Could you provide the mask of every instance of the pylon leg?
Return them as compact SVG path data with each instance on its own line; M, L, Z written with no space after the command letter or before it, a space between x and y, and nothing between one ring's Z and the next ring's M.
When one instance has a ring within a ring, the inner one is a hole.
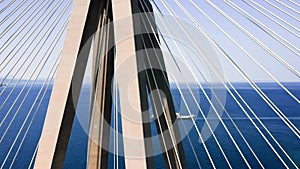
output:
M108 168L108 162L110 135L111 114L112 102L112 82L114 70L114 47L110 51L107 46L111 46L114 42L113 34L110 33L110 27L109 23L111 19L111 14L107 11L104 10L102 13L102 17L106 19L101 19L98 21L103 23L98 25L106 26L104 27L108 28L101 31L101 27L99 27L98 31L95 35L94 48L93 70L92 91L91 93L92 97L90 119L89 138L88 149L87 168L91 169L102 168ZM106 4L107 8L111 8L109 4Z
M75 114L76 109L83 78L88 58L91 42L90 37L96 32L99 18L98 11L100 5L100 1L94 0L91 1L87 0L75 0L73 4L73 9L71 13L64 45L57 73L52 92L39 145L34 168L40 169L63 168L64 161Z

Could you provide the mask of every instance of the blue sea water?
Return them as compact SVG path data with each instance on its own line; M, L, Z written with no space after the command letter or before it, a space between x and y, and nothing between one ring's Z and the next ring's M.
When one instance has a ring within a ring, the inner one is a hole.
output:
M51 92L51 86L46 92L45 99L40 106L31 126L28 131L18 154L14 160L15 155L33 116L33 113L28 116L28 120L24 125L24 130L19 130L30 109L36 110L38 106L32 106L39 91L42 85L38 84L25 96L29 88L26 86L19 100L16 99L24 85L18 85L7 101L6 99L13 87L9 85L0 99L0 163L5 168L9 168L10 164L14 161L12 168L27 168L29 165L35 150L41 131ZM296 164L300 167L300 143L299 139L278 116L261 98L248 84L240 83L235 85L241 95L269 130L277 141ZM266 168L283 168L285 167L239 106L227 91L224 103L226 109L252 148L259 159ZM84 86L81 94L77 111L77 115L74 121L73 128L64 166L65 169L86 168L87 141L88 137L83 123L87 124L89 111L89 90L88 86ZM299 130L300 127L300 105L275 83L257 83L262 90L290 120ZM213 168L205 151L203 144L199 140L199 136L195 128L191 128L188 134L183 140L183 144L187 161L188 168L198 168L197 157L202 168ZM230 163L235 168L248 168L222 125L218 124L214 132ZM221 117L252 168L260 168L259 164L225 113ZM209 137L205 142L209 152L217 168L228 168L226 161L213 137ZM270 142L278 153L289 167L293 168L292 164L289 160L251 113L249 109L245 108L245 111L250 114L254 122ZM197 101L206 116L211 108L202 91L197 86L192 88L193 93L197 96ZM189 114L184 107L183 99L178 89L173 86L172 92L174 99L176 111L180 111L181 114ZM299 101L300 98L300 83L285 83L284 84ZM196 119L197 126L201 129L205 124L200 112L193 111L197 118ZM164 168L163 158L161 154L155 157L155 164L156 168ZM190 105L192 101L188 89L183 87L182 92ZM124 161L123 157L119 157L119 162L120 168L124 168ZM209 98L213 97L211 91L207 88L205 88ZM112 153L109 158L110 162L109 167L112 167L113 155ZM189 139L190 139L196 152L196 158L193 152ZM185 120L183 123L187 125L191 124L191 120ZM21 102L23 97L27 97L24 103ZM153 129L155 129L155 124L151 123ZM16 138L19 131L20 131L20 137ZM185 134L181 127L182 135ZM242 107L247 107L242 103ZM0 91L4 90L3 86ZM40 98L36 101L39 102ZM12 107L13 104L17 105Z

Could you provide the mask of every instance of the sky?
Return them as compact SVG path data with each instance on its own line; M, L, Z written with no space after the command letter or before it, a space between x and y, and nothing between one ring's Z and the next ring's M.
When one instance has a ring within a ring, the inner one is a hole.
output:
M299 81L299 78L294 75L275 59L240 30L226 19L223 15L219 13L211 6L207 2L201 1L197 1L197 5L221 27L228 34L256 60L277 79L280 81ZM211 22L189 1L181 1L183 6L197 21L204 29L226 52L245 72L248 75L255 81L273 81L260 67L243 52ZM222 1L211 1L217 6L241 25L250 33L276 53L285 61L298 71L300 70L300 58L295 54L265 33L264 31L260 30L257 26L250 22ZM241 2L236 4L249 13L278 34L285 38L299 49L300 39L275 24L267 18L265 18L258 12L249 6ZM219 59L222 64L225 75L226 78L232 81L244 81L244 80L235 68L226 60L224 56L219 55ZM300 27L299 22L295 21L271 6L261 1L257 1L261 5L268 8L277 15L299 28ZM194 25L191 20L176 3L168 1L168 5L176 12L176 16ZM168 13L167 8L159 1L157 1L157 6L160 6L161 13ZM289 11L292 15L297 16L296 14ZM296 34L297 30L293 30Z
M60 18L59 14L68 1L60 1L57 11L52 9L58 1L53 2L49 7L50 1L16 1L4 11L2 9L6 7L10 1L4 0L0 5L0 18L4 18L0 23L0 78L4 78L7 74L9 78L19 78L28 79L37 66L43 67L43 56L47 56L53 48L53 50L40 74L39 78L45 79L50 71L52 66L62 47L65 32L62 34L54 48L50 44L55 38L71 11L71 4ZM205 37L199 30L200 25L205 31L253 81L266 81L271 82L275 79L285 82L298 82L299 78L295 75L253 40L229 21L210 4L204 1L186 0L178 0L182 4L182 8L173 1L167 0L167 6L159 0L155 2L160 11L154 7L156 15L171 15L167 7L171 8L175 13L176 17L180 18L180 22L184 23L189 26L189 30L194 31L194 37ZM294 12L291 8L299 11L300 7L287 1L281 1L290 7L290 9L277 2L271 1L272 5L266 2L258 1L246 3L233 1L232 2L269 28L261 30L260 28L223 1L215 0L210 2L216 5L219 9L223 11L269 49L277 56L287 64L300 73L300 59L299 55L300 43L300 27L299 20L295 20L300 17L299 13ZM193 82L196 78L201 81L205 80L200 75L201 71L207 80L213 80L214 76L211 69L207 63L203 60L203 56L192 47L193 45L187 44L189 37L185 35L183 30L178 29L174 34L185 36L187 41L181 39L177 40L172 37L164 37L172 54L176 56L177 61L188 76L183 76L178 74L171 57L165 57L168 73L172 75L171 79L175 81L184 81ZM225 56L206 38L201 39L196 46L202 48L202 46L208 47L215 50L210 58L217 59L219 69L222 70L222 77L230 81L237 82L244 82L245 80L237 70ZM252 59L226 36L221 30L204 15L199 11L198 7L228 34L242 48L254 59ZM275 33L285 40L284 44L293 49L295 53L267 34L266 31ZM163 30L178 28L178 24L174 24L175 26L170 25L166 28L162 27L166 25L158 25ZM30 20L30 16L46 3L45 7L41 9L39 13ZM276 18L259 6L265 8L283 20ZM263 12L279 23L276 23L259 12ZM191 20L184 10L186 10L195 20ZM162 44L164 51L168 52L165 44ZM45 22L40 22L42 17L46 17ZM29 64L36 54L36 57L31 64ZM259 63L266 70L264 70L256 63ZM22 12L25 15L18 19ZM9 37L13 37L10 44ZM38 28L46 24L44 28ZM198 66L200 73L196 70ZM57 16L60 19L56 22ZM280 7L281 11L275 7ZM284 28L278 24L284 25ZM49 13L48 18L45 16ZM46 52L49 47L50 51ZM28 22L28 26L24 25ZM31 54L30 50L34 50ZM27 62L24 61L28 58ZM194 1L196 5L192 3Z

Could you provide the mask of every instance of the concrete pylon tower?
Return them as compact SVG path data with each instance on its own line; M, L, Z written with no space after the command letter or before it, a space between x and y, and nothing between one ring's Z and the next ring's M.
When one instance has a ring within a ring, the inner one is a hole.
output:
M38 169L57 168L63 167L65 157L82 83L90 51L93 50L90 121L87 161L87 168L108 168L108 150L104 147L109 147L110 125L111 121L113 77L117 80L119 94L123 141L124 145L125 168L154 168L155 164L152 152L153 146L151 141L145 141L152 136L149 111L148 98L148 93L153 93L150 99L155 119L157 132L160 136L160 143L161 149L169 148L163 154L166 168L186 168L184 153L178 126L175 122L176 116L162 53L159 49L159 42L155 38L156 30L154 16L145 19L143 16L133 17L133 14L142 14L146 12L153 12L149 0L74 0L66 37L56 77L53 88L39 145L34 168ZM144 52L154 48L157 52ZM148 69L142 69L140 65L145 65ZM161 69L151 69L157 66ZM142 35L138 32L147 32ZM142 9L142 5L148 7ZM124 70L124 63L127 64ZM102 29L105 25L106 29Z

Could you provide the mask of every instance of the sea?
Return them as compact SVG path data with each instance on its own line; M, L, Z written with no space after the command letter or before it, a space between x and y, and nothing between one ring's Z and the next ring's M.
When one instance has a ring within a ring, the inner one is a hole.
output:
M241 151L248 164L253 168L262 168L261 164L266 168L285 168L284 163L290 168L295 168L292 162L300 168L300 141L297 136L280 117L284 115L296 129L300 129L300 105L296 100L300 100L300 83L288 82L282 84L290 91L290 95L276 83L271 83L261 82L256 84L261 90L272 102L265 101L248 83L234 83L233 85L237 91L244 100L241 100L232 88L228 85L230 90L236 98L236 101L229 92L221 88L210 90L210 85L204 85L203 91L197 84L191 87L171 85L171 89L176 111L183 115L194 114L197 128L193 125L192 119L180 120L178 124L181 131L182 141L185 156L188 168L213 168L209 156L212 158L214 165L218 168L229 168L228 162L234 168L248 168L240 153ZM37 97L43 85L42 83L33 84L30 89L30 83L26 86L24 82L17 85L12 84L6 87L1 87L0 92L3 93L0 97L0 168L14 168L18 169L27 168L34 162L34 156L41 133L44 120L52 88L51 83L48 89L43 88L39 98ZM88 140L87 129L89 118L90 87L85 83L82 88L66 156L64 165L64 169L81 169L86 168L87 158L87 142ZM207 98L215 104L221 103L225 108L226 112L218 107L215 109L222 110L218 113L222 119L222 124L217 116L213 115L213 108ZM156 168L165 168L163 157L161 153L157 153L154 158ZM203 117L203 113L208 119L208 123L213 123L213 131L215 138L211 133L203 131L207 123ZM109 155L109 168L113 168L115 155L113 149ZM121 154L118 158L119 168L125 168L124 159ZM220 95L221 101L216 103L214 95ZM151 126L155 136L155 124L152 120ZM204 144L200 139L199 132L204 135ZM227 162L219 147L221 147L228 160ZM160 149L159 142L153 140L157 147ZM123 146L119 145L120 152L122 152ZM206 146L209 153L206 152L204 145ZM191 128L184 129L184 125ZM192 107L187 109L186 104ZM195 97L190 94L191 90ZM290 97L291 93L295 98ZM199 111L199 105L202 111ZM240 134L244 136L243 140ZM235 140L234 144L231 138ZM44 98L42 96L45 91ZM276 107L272 107L273 103Z

